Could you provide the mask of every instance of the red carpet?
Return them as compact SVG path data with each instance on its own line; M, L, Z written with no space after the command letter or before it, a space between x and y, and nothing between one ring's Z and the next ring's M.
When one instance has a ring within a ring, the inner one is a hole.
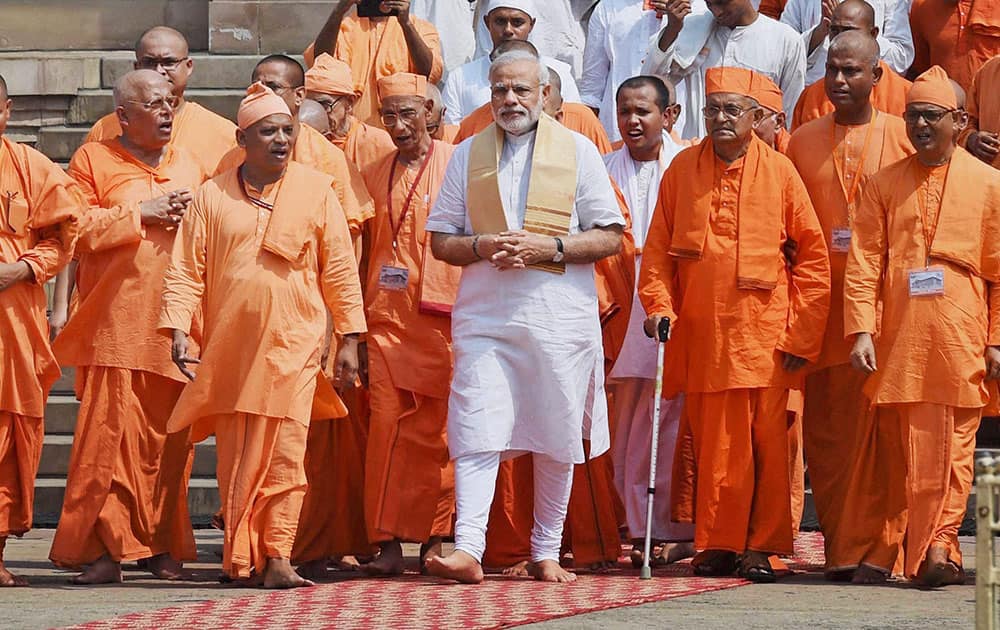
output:
M145 628L174 629L199 627L228 628L280 627L286 630L320 628L424 628L469 630L508 627L594 611L641 604L740 586L748 583L738 578L695 578L687 562L654 571L654 579L642 582L630 565L603 575L582 574L574 585L543 584L529 580L490 575L484 584L476 586L457 585L415 575L394 579L355 579L309 588L199 603L128 615L78 626L90 630ZM797 541L797 555L789 565L795 570L820 570L822 566L822 536L806 532Z

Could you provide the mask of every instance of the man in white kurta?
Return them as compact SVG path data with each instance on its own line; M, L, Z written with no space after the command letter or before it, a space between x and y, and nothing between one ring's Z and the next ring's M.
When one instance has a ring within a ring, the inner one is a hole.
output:
M482 56L461 66L449 73L442 91L443 104L446 108L445 123L458 125L469 114L490 101L490 86L488 74L491 61L490 56ZM514 11L520 13L525 25L521 28L496 25L486 31L492 39L492 49L506 39L530 39L529 35L539 28L539 12L535 0L490 0L482 20L484 29L495 11ZM570 66L565 62L544 55L540 58L545 65L558 73L564 101L580 102L580 94Z
M789 25L802 35L807 55L806 85L812 84L825 76L827 54L830 38L838 34L833 24L835 10L824 7L824 3L814 0L788 0L781 16L781 22ZM874 14L873 24L877 27L876 38L880 52L880 58L898 73L904 74L914 60L914 47L909 22L910 0L853 0L854 3L866 3Z
M542 54L554 58L567 65L571 69L574 76L578 76L582 66L582 59L586 36L585 28L576 17L582 14L574 9L570 0L533 0L536 11L533 15L539 20L529 38ZM487 56L494 46L489 31L482 17L493 8L492 0L478 0L474 21L477 47L475 57Z
M440 36L445 76L474 57L476 45L473 23L475 5L467 0L410 0L410 14L428 21L436 27Z
M534 458L534 525L531 536L532 575L543 581L568 582L576 578L559 567L561 539L572 484L573 464L585 462L583 440L589 440L591 458L610 448L604 387L602 335L599 321L593 262L619 252L624 221L599 153L590 141L542 115L542 99L549 94L548 72L530 52L519 51L502 54L490 66L495 124L457 147L427 222L435 257L464 268L452 316L455 367L449 403L448 434L450 453L455 462L457 513L454 554L428 560L427 570L437 576L473 583L482 581L486 530L500 460L530 451ZM529 200L540 190L573 202L560 217L567 229L555 236L522 230L537 213L537 195L529 213ZM478 166L477 142L484 140L495 167L495 179L486 195L470 198L470 163ZM485 203L501 204L491 231L473 229ZM573 163L568 156L575 156L570 199L562 185L567 182L558 162ZM563 274L541 269L538 264L564 264ZM531 185L532 176L544 168L550 174ZM504 145L497 158L494 139Z
M606 385L612 395L615 432L613 456L616 488L625 506L629 536L634 540L645 538L652 418L655 389L657 342L643 334L644 309L633 286L633 299L625 338ZM630 214L636 254L636 277L663 174L675 156L683 149L669 136L669 121L675 117L677 107L670 89L657 78L640 76L627 79L617 90L616 121L625 142L621 148L603 157L608 171L624 197ZM683 395L661 403L652 539L668 543L693 541L694 529L690 523L670 523L670 499L673 455L683 407ZM693 548L670 546L660 558L672 561L693 553Z
M614 98L615 92L623 81L640 73L653 37L666 25L666 20L657 16L657 12L651 9L644 9L645 0L602 0L595 8L590 18L579 87L582 103L599 110L598 115L611 141L620 140Z
M705 73L709 68L721 66L741 67L766 75L781 88L787 120L791 121L794 107L805 85L806 61L805 48L800 35L789 26L758 13L749 0L735 0L707 9L703 0L693 0L689 7L666 12L666 25L650 47L641 74L653 74L670 81L676 86L678 101L683 107L676 126L684 139L703 138L706 134L702 110L705 105Z

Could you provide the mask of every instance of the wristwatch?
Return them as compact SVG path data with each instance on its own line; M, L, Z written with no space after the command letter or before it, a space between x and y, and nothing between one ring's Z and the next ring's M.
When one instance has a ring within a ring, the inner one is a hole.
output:
M563 261L564 257L564 248L562 240L557 237L553 237L556 242L557 250L556 254L552 257L552 262L559 263Z

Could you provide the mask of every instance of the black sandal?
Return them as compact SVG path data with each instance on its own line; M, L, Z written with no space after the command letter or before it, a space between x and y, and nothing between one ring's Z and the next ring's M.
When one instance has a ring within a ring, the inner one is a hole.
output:
M754 583L776 583L777 577L773 569L769 566L757 566L741 567L739 573L740 577Z

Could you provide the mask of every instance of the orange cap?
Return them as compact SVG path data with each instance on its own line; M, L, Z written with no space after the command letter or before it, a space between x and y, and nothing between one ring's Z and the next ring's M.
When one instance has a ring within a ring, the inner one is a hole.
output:
M379 100L383 100L387 97L392 96L416 96L422 98L426 98L427 86L427 79L425 76L411 73L397 73L379 79L377 84Z
M326 52L315 59L313 66L305 74L305 87L307 91L333 95L357 95L354 85L350 66L344 62L333 57Z
M958 105L955 91L947 74L941 67L935 65L916 78L907 94L906 101L907 105L918 102L936 105L949 110L957 109Z
M706 96L715 93L730 93L742 95L756 100L761 106L774 111L783 111L782 93L779 87L767 76L744 68L724 66L710 68L706 71L705 90Z
M784 110L783 101L783 93L779 86L772 81L768 76L759 73L753 72L750 92L749 96L758 102L762 107L774 112L780 112Z
M240 104L237 115L237 120L239 128L244 131L257 122L269 116L276 114L292 115L284 100L261 82L256 82L247 89L247 95Z

